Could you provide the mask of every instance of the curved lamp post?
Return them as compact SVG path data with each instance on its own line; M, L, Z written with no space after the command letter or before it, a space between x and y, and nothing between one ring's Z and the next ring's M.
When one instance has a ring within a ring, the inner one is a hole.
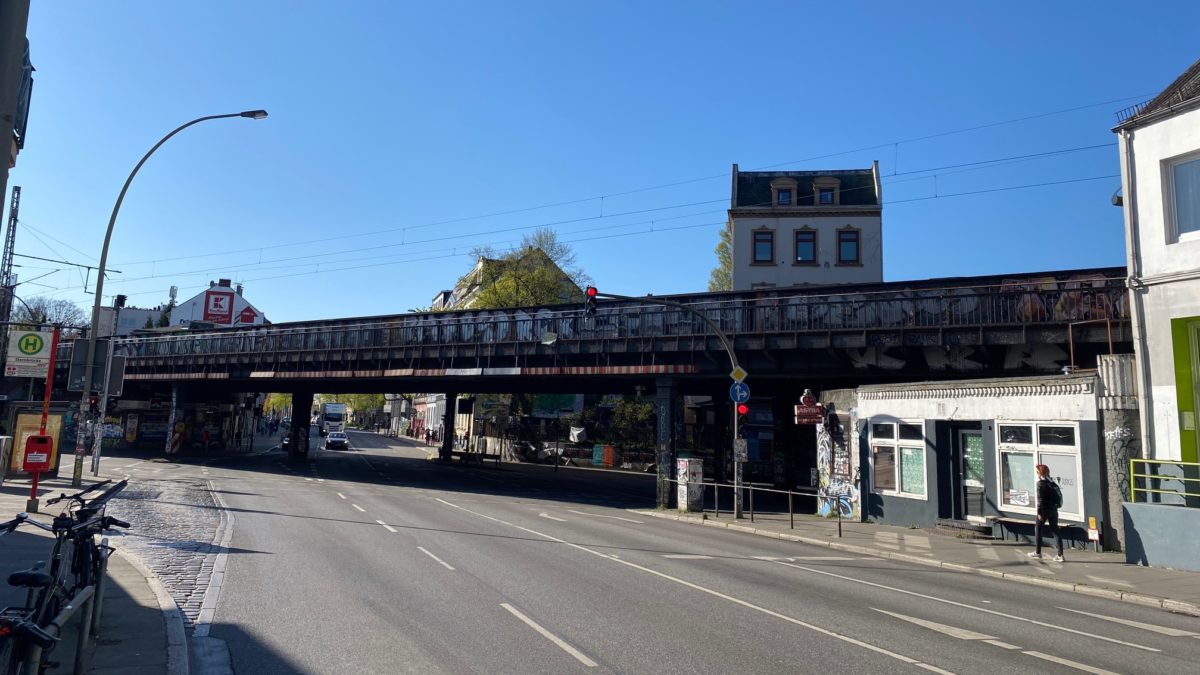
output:
M266 118L269 114L264 110L251 110L238 113L205 116L194 119L174 129L157 142L137 163L127 178L118 196L109 220L103 244L96 281L95 297L90 327L84 372L83 391L80 404L80 423L86 418L88 411L98 328L107 258L112 232L121 206L131 182L148 159L166 142L184 129L205 121L228 118L245 118L259 120ZM81 486L83 459L86 447L86 441L81 427L77 426L76 434L77 438L75 461L72 482L73 487ZM95 439L98 444L101 438L100 425L96 424Z

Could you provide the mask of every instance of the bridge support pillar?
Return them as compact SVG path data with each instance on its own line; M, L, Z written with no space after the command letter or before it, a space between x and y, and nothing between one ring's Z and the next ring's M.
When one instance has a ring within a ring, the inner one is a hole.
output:
M458 392L448 392L445 397L445 407L443 418L441 440L439 450L439 457L443 460L448 460L452 458L454 442L455 425L458 401Z
M314 394L310 392L294 392L292 396L292 423L290 431L289 456L294 457L307 457L309 453L309 441Z
M657 432L656 437L657 492L657 507L667 509L673 507L676 490L670 480L675 476L676 442L676 400L678 396L678 386L676 380L669 378L656 379Z

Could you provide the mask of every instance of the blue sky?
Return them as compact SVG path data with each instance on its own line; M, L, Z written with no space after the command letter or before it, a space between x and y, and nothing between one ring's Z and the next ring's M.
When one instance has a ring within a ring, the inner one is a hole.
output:
M602 291L629 294L704 291L728 203L730 168L830 169L865 167L878 158L884 175L885 280L895 280L1119 265L1124 263L1121 211L1109 204L1119 174L1113 113L1159 91L1194 61L1200 2L1162 3L1155 12L1131 12L1128 3L466 2L33 3L28 33L37 74L27 143L9 182L23 187L17 252L95 265L113 202L128 171L161 134L196 116L265 107L269 120L218 120L193 127L166 144L143 168L124 203L113 239L105 294L126 293L134 306L155 307L175 284L186 298L221 276L242 281L248 298L274 321L396 313L424 305L470 267L474 244L511 245L528 228L552 224ZM52 295L91 305L78 270L18 257L21 296ZM1071 149L1036 160L918 173L913 171ZM931 196L1090 178L1098 179L956 197ZM964 133L938 134L1032 116Z

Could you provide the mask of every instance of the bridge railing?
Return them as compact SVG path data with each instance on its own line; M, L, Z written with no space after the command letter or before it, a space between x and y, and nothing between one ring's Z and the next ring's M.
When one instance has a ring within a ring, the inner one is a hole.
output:
M1126 292L1122 279L1094 275L1063 280L1051 278L1018 279L1008 283L973 287L911 289L866 293L812 294L768 294L687 302L730 335L800 333L852 330L946 328L1055 324L1101 319L1126 320ZM409 346L441 346L542 341L550 333L558 340L590 340L712 336L712 331L702 320L682 310L635 300L600 304L593 316L585 316L579 307L568 305L557 308L463 311L407 315L367 320L323 321L310 325L265 326L240 330L200 331L119 340L119 351L133 358L188 355L347 350Z

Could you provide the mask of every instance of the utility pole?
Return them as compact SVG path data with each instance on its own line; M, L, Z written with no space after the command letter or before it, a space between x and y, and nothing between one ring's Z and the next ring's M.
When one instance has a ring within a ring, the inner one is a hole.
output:
M11 317L11 312L15 290L15 281L12 274L13 256L21 190L20 186L13 186L7 229L2 257L0 257L0 321L8 321ZM0 362L6 362L7 352L7 340L0 341Z

